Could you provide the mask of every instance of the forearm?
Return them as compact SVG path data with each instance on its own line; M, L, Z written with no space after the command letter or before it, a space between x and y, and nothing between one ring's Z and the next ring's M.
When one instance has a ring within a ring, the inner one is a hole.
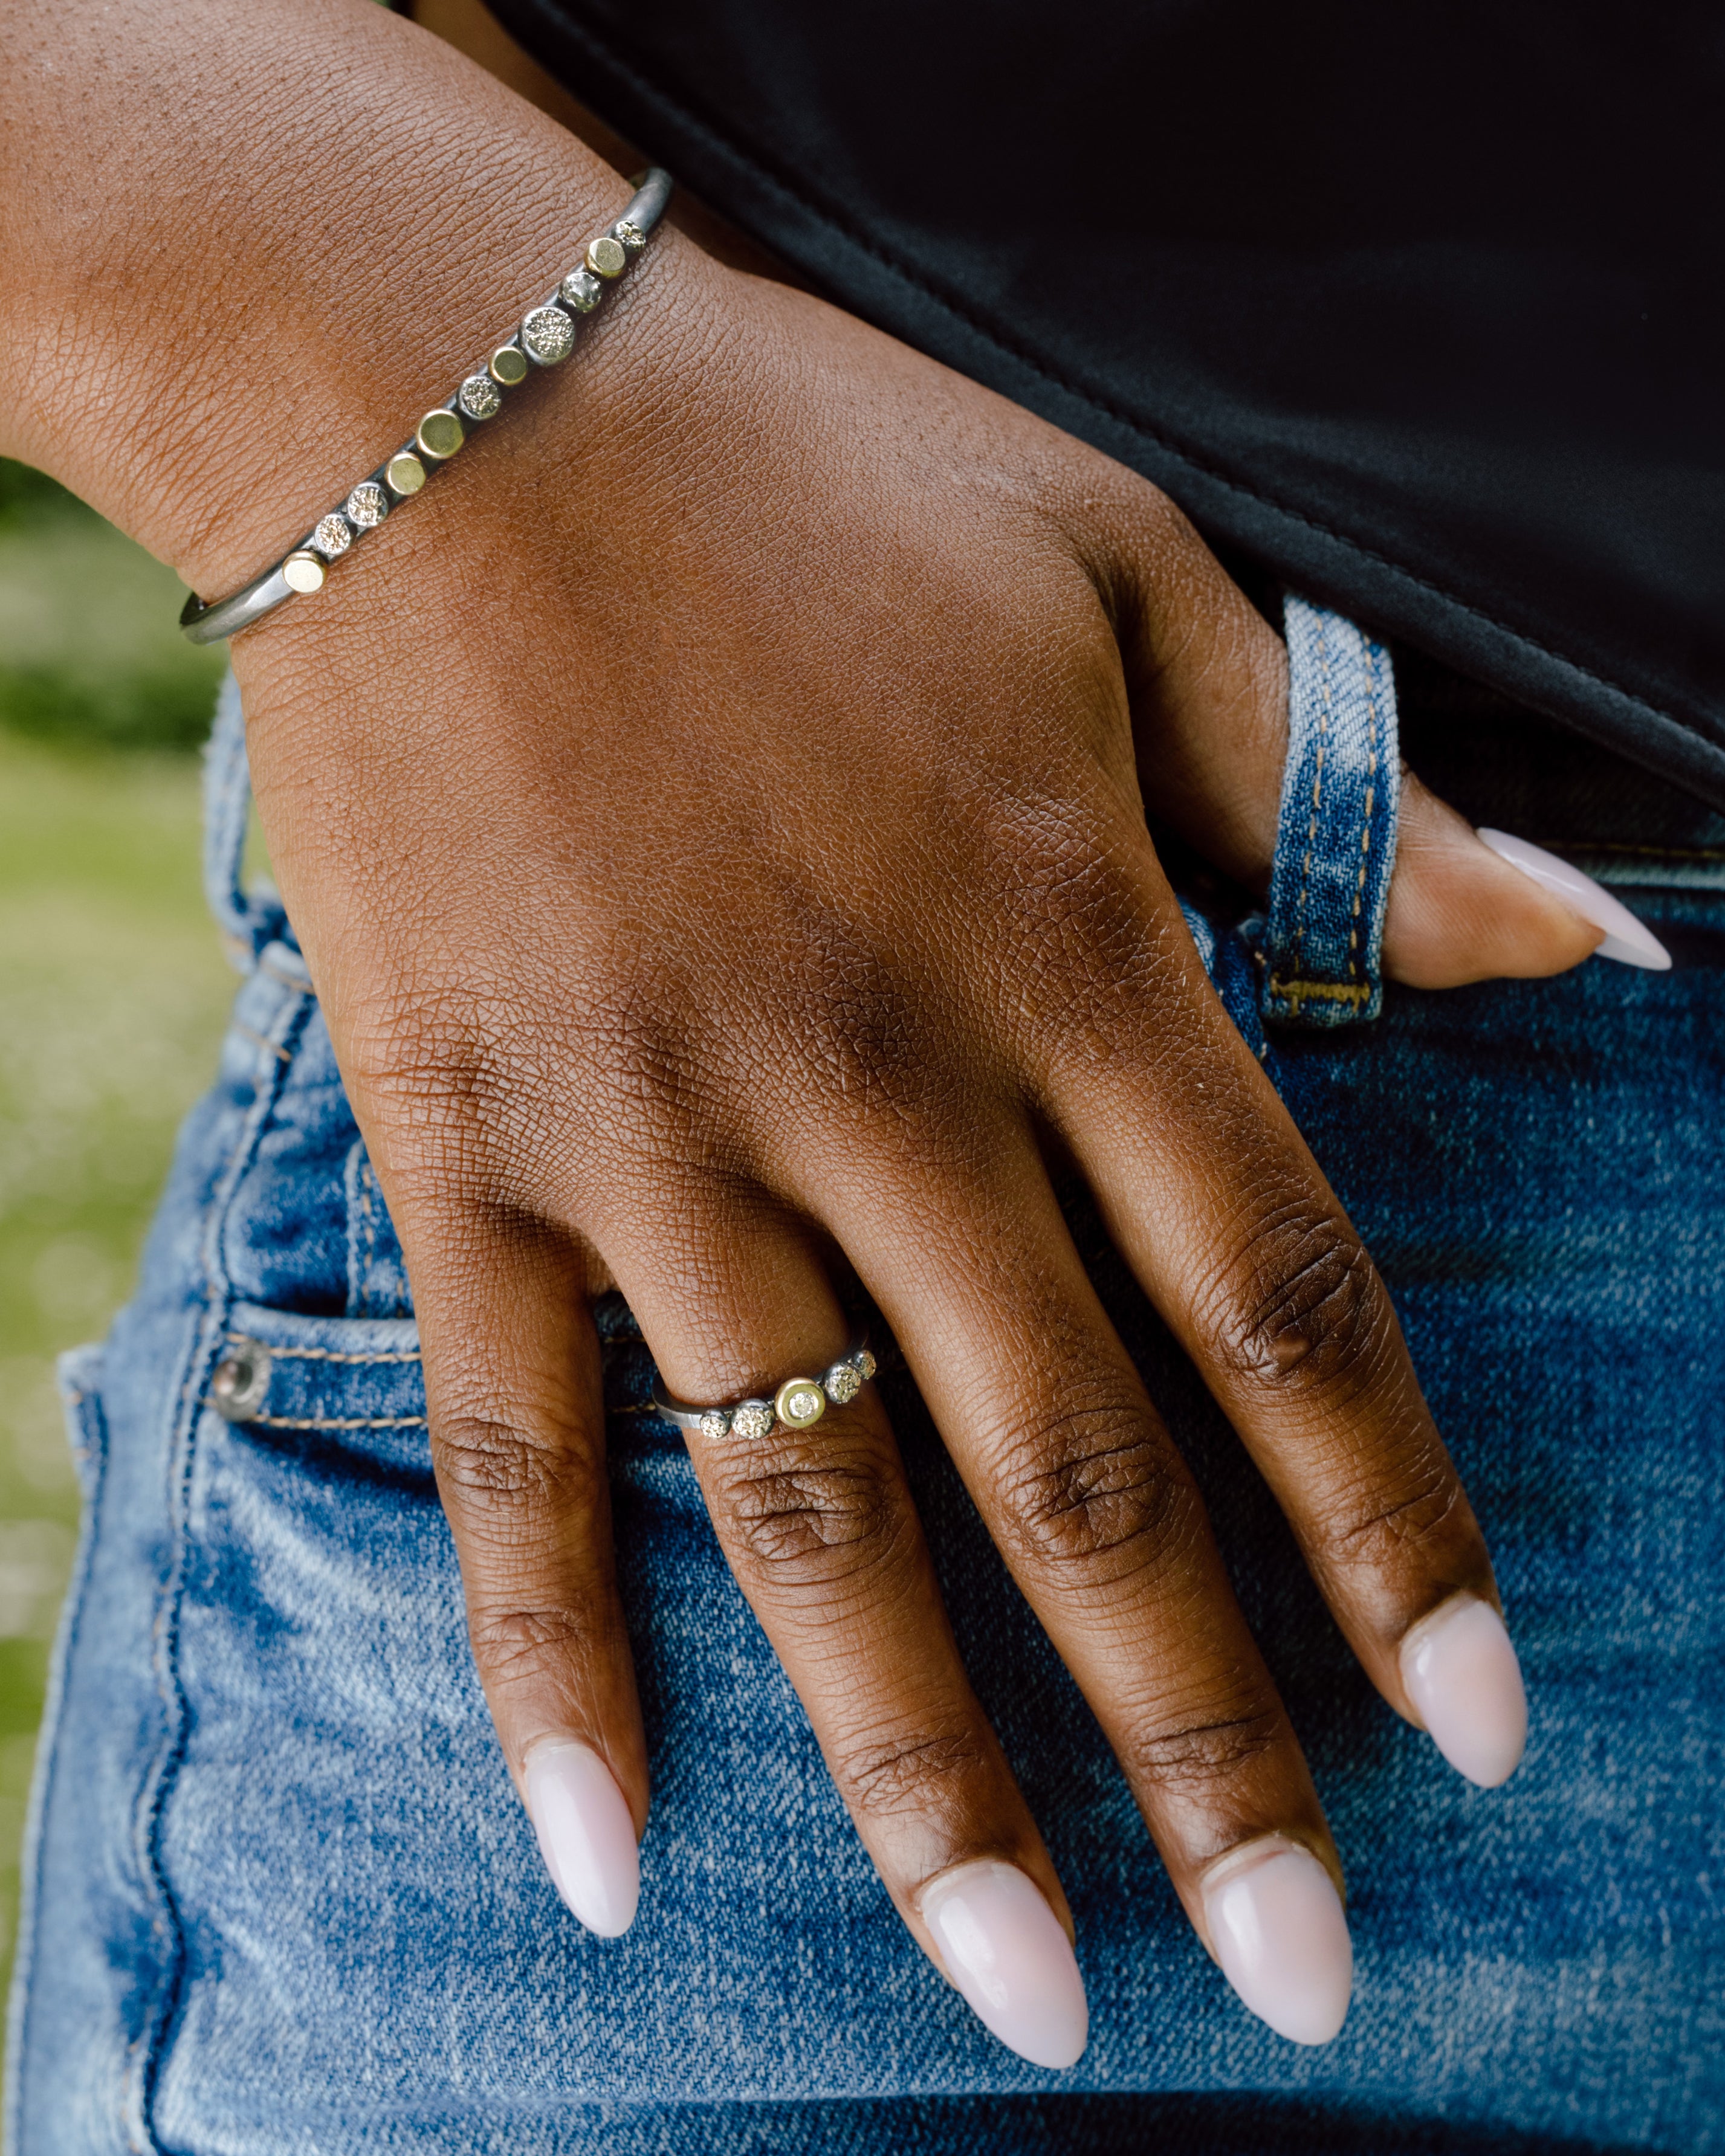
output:
M0 450L47 469L210 593L254 573L398 440L622 206L627 186L594 152L432 37L365 1L121 0L95 12L54 0L12 0L0 24L0 364L23 390L0 408Z

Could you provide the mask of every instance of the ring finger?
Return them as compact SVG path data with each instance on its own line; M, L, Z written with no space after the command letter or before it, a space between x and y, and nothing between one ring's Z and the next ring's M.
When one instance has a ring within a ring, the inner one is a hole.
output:
M897 1909L922 1945L1000 2040L1044 2066L1070 2066L1084 2049L1088 2020L1065 1897L1045 1847L963 1666L891 1430L873 1388L828 1402L801 1428L765 1409L798 1372L818 1380L851 1344L842 1312L807 1232L767 1208L740 1230L734 1199L687 1235L688 1264L668 1270L662 1245L606 1253L653 1348L665 1389L691 1409L683 1419L692 1459L725 1555L803 1704L834 1780ZM679 1279L713 1284L697 1301L665 1286Z

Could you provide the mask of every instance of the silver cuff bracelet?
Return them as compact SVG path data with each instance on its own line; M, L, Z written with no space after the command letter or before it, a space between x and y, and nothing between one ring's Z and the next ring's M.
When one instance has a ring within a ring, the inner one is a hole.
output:
M696 1432L715 1442L731 1434L752 1443L766 1439L779 1424L796 1431L811 1427L830 1406L842 1406L853 1400L875 1373L876 1363L865 1342L859 1339L819 1378L792 1377L779 1386L772 1398L750 1398L732 1406L703 1407L679 1400L670 1394L656 1377L650 1398L653 1409L685 1432Z
M580 321L598 309L608 290L645 247L668 204L673 182L666 172L655 167L646 173L621 218L587 247L582 263L564 276L544 303L527 311L511 335L463 381L445 403L424 415L409 441L356 486L281 560L239 592L210 603L190 597L181 616L182 632L195 644L220 641L251 625L290 598L321 589L331 564L383 522L393 507L417 493L463 446L470 424L486 421L499 413L507 392L524 382L534 369L557 366L573 351Z

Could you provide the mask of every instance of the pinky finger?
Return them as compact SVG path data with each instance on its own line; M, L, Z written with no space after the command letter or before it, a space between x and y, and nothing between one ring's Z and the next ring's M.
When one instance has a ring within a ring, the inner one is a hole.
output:
M645 1745L612 1545L598 1335L587 1306L585 1270L568 1241L552 1229L478 1213L427 1238L407 1235L420 1317L434 1466L459 1557L473 1653L506 1760L529 1813L548 1872L568 1908L594 1934L617 1937L634 1921L639 1891L638 1842L649 1810Z

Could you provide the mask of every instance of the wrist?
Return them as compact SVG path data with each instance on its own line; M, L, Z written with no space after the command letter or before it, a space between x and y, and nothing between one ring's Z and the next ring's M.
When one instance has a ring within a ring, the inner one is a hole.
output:
M31 216L9 215L3 240L12 298L0 305L0 348L39 393L9 423L6 449L44 465L169 561L206 597L243 583L290 546L508 331L628 199L626 183L575 139L431 38L360 0L311 0L290 13L199 3L165 24L146 7L126 24L146 44L137 64L153 73L152 38L189 37L198 63L179 120L116 149L102 201L81 182L80 152L56 155L54 121L30 110L14 157L33 177ZM96 133L105 106L101 55L71 54L93 68ZM44 371L42 352L85 353L86 362ZM66 175L52 201L31 161ZM311 80L316 89L283 96L280 85Z

